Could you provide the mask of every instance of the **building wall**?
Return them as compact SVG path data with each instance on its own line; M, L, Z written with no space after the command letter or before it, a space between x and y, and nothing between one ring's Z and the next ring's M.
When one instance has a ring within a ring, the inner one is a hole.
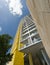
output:
M37 27L38 31L43 42L43 44L49 57L50 57L50 0L27 0L27 5L32 16L32 17L35 21L35 23Z
M30 52L29 55L29 63L30 65L34 65L33 62L32 56Z
M19 52L20 51L15 51L14 63L13 65L24 65L24 57L23 53Z
M24 53L18 51L18 49L20 38L20 34L21 26L21 22L20 24L17 31L16 36L15 35L13 46L12 44L11 54L13 54L12 61L10 61L14 64L12 65L24 65ZM10 64L9 63L9 65L10 65Z

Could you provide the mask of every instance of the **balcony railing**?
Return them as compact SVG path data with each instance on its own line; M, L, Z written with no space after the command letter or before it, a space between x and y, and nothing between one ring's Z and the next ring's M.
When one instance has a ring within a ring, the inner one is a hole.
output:
M32 33L29 37L29 35L24 38L21 38L21 42L22 42L33 36L39 35L38 34L38 32L37 32L33 34Z
M21 42L24 45L22 47L19 47L19 50L21 51L21 50L23 50L31 46L38 44L42 42L40 38L32 40L32 43L31 41L30 38L26 40L24 40L28 42L25 42L23 41L23 42ZM28 41L27 40L28 40ZM19 43L20 44L20 43Z

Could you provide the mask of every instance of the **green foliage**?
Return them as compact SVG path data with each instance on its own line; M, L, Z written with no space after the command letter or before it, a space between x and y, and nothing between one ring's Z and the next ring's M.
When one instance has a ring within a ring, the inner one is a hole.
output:
M10 55L10 51L8 54L8 50L11 48L12 44L10 44L10 42L12 39L12 37L7 34L2 34L4 35L0 35L0 65L6 65L6 62L11 61L12 55Z

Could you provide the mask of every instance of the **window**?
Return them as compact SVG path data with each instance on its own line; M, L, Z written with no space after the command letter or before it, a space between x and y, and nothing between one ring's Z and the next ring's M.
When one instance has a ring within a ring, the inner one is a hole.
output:
M22 39L24 39L29 36L29 34L25 34L27 35L22 36Z
M27 30L26 30L21 33L24 34L29 31Z
M36 35L31 37L33 43L37 41L40 41L41 39L39 35L38 34Z
M32 31L31 30L30 35L37 33L37 30L36 29Z
M31 26L29 29L29 31L35 28L37 26Z

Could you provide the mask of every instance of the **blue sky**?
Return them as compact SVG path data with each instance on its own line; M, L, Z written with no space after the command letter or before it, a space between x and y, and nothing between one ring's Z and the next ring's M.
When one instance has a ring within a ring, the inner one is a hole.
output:
M0 34L4 34L4 33L12 35L10 36L15 36L20 20L25 16L30 14L29 13L28 9L26 5L26 0L0 0ZM17 1L18 1L18 2L17 3Z

